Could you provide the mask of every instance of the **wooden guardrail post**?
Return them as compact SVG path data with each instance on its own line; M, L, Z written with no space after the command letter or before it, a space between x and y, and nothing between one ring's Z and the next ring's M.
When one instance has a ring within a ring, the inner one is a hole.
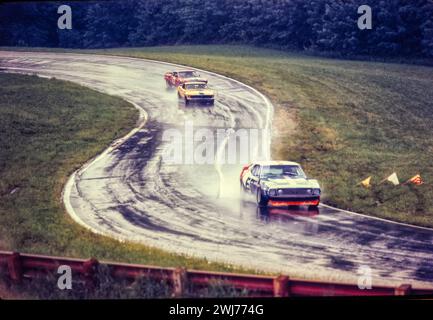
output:
M403 284L396 288L395 289L394 294L397 296L401 296L410 295L412 288L413 287L409 284Z
M18 252L13 252L12 254L7 260L9 275L12 281L19 283L21 282L23 277L23 273L20 255Z
M176 268L173 272L172 281L173 279L173 295L178 298L183 296L185 292L187 280L187 273L185 269L183 268Z
M273 296L276 297L288 297L290 292L289 287L289 277L281 275L273 279Z
M91 259L84 261L83 264L82 270L85 283L87 288L92 290L95 286L95 273L97 270L99 263L97 259L91 258Z

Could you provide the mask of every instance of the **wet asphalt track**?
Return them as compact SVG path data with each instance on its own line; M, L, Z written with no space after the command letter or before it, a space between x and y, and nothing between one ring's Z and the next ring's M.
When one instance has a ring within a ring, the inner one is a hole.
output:
M241 202L238 180L241 165L180 165L168 164L161 159L166 146L162 139L163 130L176 128L183 131L185 121L193 121L196 127L209 129L213 132L219 128L270 128L272 121L272 106L257 92L237 82L217 75L201 72L218 92L215 107L185 106L178 99L175 92L165 89L163 73L174 68L167 64L143 60L108 56L42 53L0 52L0 68L13 72L31 73L68 80L126 99L144 110L148 117L147 122L121 145L110 149L77 173L67 186L64 200L75 220L97 232L121 239L133 240L172 251L245 266L251 268L270 270L316 278L356 282L358 267L368 265L373 271L373 284L409 282L420 285L433 283L433 231L401 225L322 207L318 211L277 209L260 212L248 197ZM221 145L216 145L216 159Z

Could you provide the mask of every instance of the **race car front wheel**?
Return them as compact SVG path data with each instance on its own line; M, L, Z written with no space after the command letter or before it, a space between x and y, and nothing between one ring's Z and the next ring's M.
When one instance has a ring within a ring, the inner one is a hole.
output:
M263 194L260 188L259 190L258 188L256 196L257 205L260 206L267 206L269 201L268 197L264 195Z
M240 192L239 190L240 194L240 199L243 201L245 198L245 189L241 181L240 183Z

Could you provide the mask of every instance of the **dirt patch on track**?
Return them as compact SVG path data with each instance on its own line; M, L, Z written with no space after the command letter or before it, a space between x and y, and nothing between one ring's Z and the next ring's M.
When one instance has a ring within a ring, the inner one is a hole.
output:
M293 150L290 146L294 145L293 138L295 135L298 126L298 122L297 109L293 104L289 104L279 105L275 107L273 122L272 145L272 157L275 159L287 159L291 158Z

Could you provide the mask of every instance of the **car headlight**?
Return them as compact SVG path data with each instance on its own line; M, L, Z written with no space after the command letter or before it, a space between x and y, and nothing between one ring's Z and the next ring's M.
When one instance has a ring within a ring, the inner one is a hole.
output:
M314 194L312 195L320 195L321 194L321 190L319 189L313 189L312 193Z
M275 189L269 189L269 195L272 196L276 196L277 194L277 190Z
M263 191L267 194L268 194L270 189L269 186L268 186L264 184L262 185L261 186L262 191Z

